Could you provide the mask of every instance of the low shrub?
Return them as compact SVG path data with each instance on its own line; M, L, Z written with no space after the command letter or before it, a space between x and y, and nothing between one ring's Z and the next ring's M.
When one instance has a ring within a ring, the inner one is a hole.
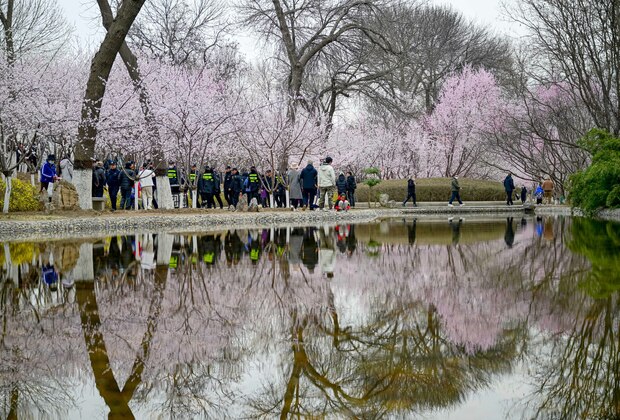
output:
M12 188L9 208L9 212L30 211L36 211L41 210L42 206L39 200L38 190L28 182L21 181L20 179L14 178L12 180ZM0 209L2 209L4 205L5 181L0 179Z
M459 183L461 187L461 198L465 201L501 201L505 200L505 192L502 183L498 181L490 181L471 179L459 179ZM416 198L418 202L427 201L448 201L451 194L451 178L422 178L416 180ZM399 180L384 180L378 185L373 187L372 191L376 198L380 194L388 194L391 200L400 201L404 201L407 195L407 179L401 179ZM369 189L366 185L358 184L358 188L356 192L356 197L357 201L369 201Z
M616 138L604 130L593 129L580 140L580 145L592 154L592 161L589 167L572 175L569 179L568 189L570 202L573 207L578 207L587 214L591 214L600 209L620 207L620 139Z

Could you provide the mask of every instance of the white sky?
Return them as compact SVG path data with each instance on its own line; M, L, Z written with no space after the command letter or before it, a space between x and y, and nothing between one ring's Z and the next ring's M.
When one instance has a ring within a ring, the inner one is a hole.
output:
M496 32L514 36L520 33L519 27L514 23L508 21L505 16L501 5L502 3L513 4L519 0L428 0L432 4L447 4L460 11L468 18L480 24L491 27ZM95 0L57 0L60 6L64 9L67 20L76 28L76 35L82 45L95 46L99 43L103 33L100 27L99 11ZM255 43L251 37L241 35L238 39L242 53L249 57L256 56L257 50ZM144 7L149 7L147 2Z

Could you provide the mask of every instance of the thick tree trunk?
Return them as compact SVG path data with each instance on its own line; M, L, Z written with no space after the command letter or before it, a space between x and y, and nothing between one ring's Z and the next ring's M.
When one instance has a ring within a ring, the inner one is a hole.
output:
M157 198L158 208L163 209L173 209L174 205L171 190L169 179L166 174L161 174L158 172L165 172L157 170L156 172L157 194Z
M121 5L116 17L111 24L98 51L92 61L89 78L87 84L81 114L81 120L78 131L78 139L75 149L75 173L91 169L91 160L94 156L97 131L97 125L104 96L107 81L116 56L120 49L129 30L145 1L146 0L124 0ZM86 208L92 208L92 194L91 187L87 188L82 184L82 190L78 189L80 196L80 206L86 203Z

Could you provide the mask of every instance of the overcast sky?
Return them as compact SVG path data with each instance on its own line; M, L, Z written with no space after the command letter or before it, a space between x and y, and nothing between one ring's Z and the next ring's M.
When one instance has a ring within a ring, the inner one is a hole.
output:
M507 21L503 13L502 3L513 3L518 0L429 0L434 4L447 4L460 11L468 18L480 24L491 27L497 32L512 35L519 35L519 28L515 24ZM75 27L77 36L81 43L95 47L100 41L103 34L100 28L99 12L95 0L56 0L64 10L68 21ZM250 37L244 36L239 38L241 52L248 56L256 55L256 46ZM148 2L144 7L148 7Z

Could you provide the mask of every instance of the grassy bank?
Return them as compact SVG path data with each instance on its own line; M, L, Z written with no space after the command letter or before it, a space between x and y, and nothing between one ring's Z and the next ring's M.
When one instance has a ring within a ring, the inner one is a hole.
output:
M505 192L501 182L470 179L460 179L459 183L461 187L461 198L465 201L501 201L505 200ZM416 180L416 189L417 201L448 201L451 194L451 178L425 178ZM391 200L402 201L406 198L407 192L407 180L384 180L378 185L372 188L372 192L375 196L374 201L378 199L379 194L388 194ZM369 201L369 187L360 183L357 190L357 201Z

